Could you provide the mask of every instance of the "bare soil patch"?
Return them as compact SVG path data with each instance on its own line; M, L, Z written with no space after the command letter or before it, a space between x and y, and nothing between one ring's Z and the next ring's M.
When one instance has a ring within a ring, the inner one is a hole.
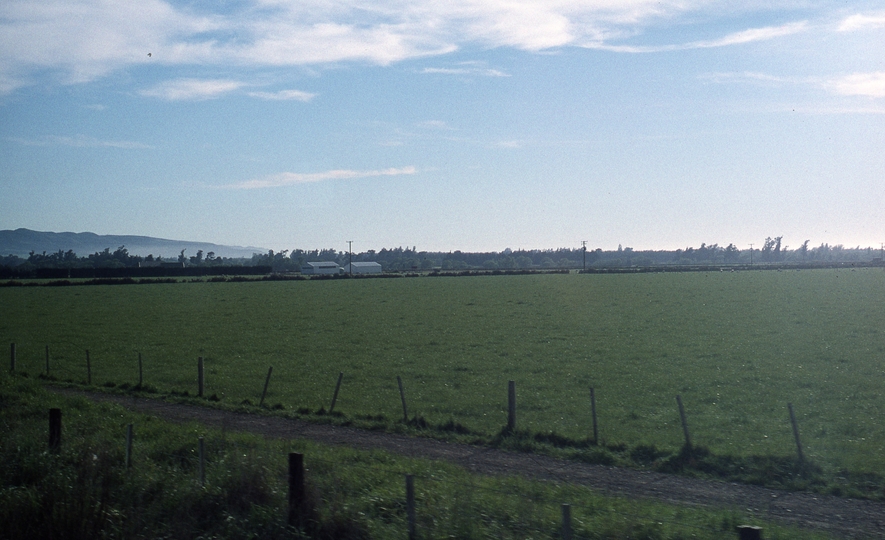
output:
M489 448L345 427L316 424L300 420L227 411L193 405L173 403L160 400L56 388L51 389L58 393L86 396L94 400L117 403L130 409L175 422L197 422L211 427L252 433L274 438L288 439L301 438L332 445L341 445L366 450L377 449L409 457L442 460L459 465L473 472L490 475L515 475L541 480L584 485L609 495L651 499L675 504L716 508L732 508L764 519L821 531L843 538L885 538L885 503L800 492L788 492L753 486L596 465L526 453L518 453Z

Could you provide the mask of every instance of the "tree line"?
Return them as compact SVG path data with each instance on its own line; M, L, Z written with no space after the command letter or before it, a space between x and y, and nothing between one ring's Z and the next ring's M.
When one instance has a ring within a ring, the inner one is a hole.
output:
M674 250L640 250L619 246L617 250L570 248L523 250L506 249L500 252L421 251L414 247L401 247L352 253L329 248L309 250L297 249L256 253L250 258L225 258L201 251L189 256L183 249L177 257L162 257L133 255L122 245L112 252L109 248L81 257L71 250L48 253L31 252L27 258L12 255L0 256L0 267L4 274L26 275L40 269L107 269L172 267L185 268L266 267L275 272L299 272L306 262L332 261L342 266L350 262L379 262L387 272L428 271L432 270L453 271L480 269L489 270L571 268L642 267L676 265L798 264L870 262L883 260L879 249L823 244L811 248L807 239L794 250L784 244L782 235L767 238L757 247L740 249L732 243L724 247L714 243Z

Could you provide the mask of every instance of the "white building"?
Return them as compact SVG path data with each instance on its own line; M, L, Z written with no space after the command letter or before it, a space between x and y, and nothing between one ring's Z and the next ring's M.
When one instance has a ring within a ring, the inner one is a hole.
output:
M355 263L345 265L343 269L343 273L362 274L378 274L382 273L382 264L375 262L353 262Z
M318 275L321 274L340 274L341 268L334 262L327 261L325 262L307 262L303 264L301 268L302 274Z

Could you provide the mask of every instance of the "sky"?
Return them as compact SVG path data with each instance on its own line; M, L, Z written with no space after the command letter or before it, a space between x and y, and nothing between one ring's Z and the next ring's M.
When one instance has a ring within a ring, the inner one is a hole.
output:
M703 243L747 247L778 235L793 249L803 243L879 247L885 240L885 12L880 1L544 0L372 0L219 0L114 2L109 0L4 0L0 5L0 228L147 236L269 249L327 249L363 251L406 246L428 251L580 248L679 249Z

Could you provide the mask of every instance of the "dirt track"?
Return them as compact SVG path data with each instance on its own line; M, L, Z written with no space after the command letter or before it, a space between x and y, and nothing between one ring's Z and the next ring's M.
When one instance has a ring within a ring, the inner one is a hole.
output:
M448 461L480 474L522 475L530 478L586 485L607 494L657 500L684 505L739 509L765 519L822 531L844 538L885 538L885 503L874 502L805 493L795 493L737 484L685 478L671 475L587 464L542 456L357 429L314 424L299 420L231 412L190 405L174 404L152 399L140 399L126 396L55 389L58 393L86 395L95 400L113 402L137 411L173 421L195 421L214 427L259 434L275 438L304 438L327 444L342 445L360 449L379 449L405 456Z

